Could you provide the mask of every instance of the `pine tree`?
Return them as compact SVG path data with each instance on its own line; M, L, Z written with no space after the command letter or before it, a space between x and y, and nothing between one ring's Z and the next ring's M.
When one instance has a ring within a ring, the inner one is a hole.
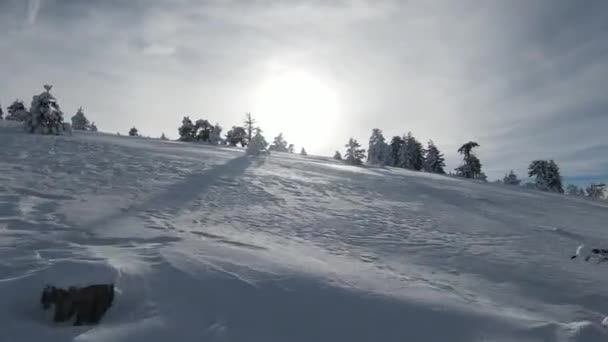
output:
M255 129L254 124L257 122L252 117L250 112L249 112L245 114L246 116L245 121L244 121L246 133L247 143L252 139L253 132Z
M235 146L240 143L242 147L248 146L247 145L247 133L243 127L237 126L233 126L231 130L226 133L226 139L228 144L232 146Z
M504 184L511 185L520 185L521 181L514 172L513 170L510 170L510 172L504 176L503 181Z
M481 169L482 165L479 159L472 153L472 149L480 146L478 143L471 141L466 143L459 148L457 152L463 154L464 158L464 164L456 168L456 172L458 176L468 178L477 178L482 174Z
M79 107L76 114L71 118L72 124L72 129L77 130L88 130L89 128L89 121L86 117L83 111L83 107Z
M3 118L4 113L2 107L1 103L0 106L0 120L4 119Z
M348 144L344 145L347 149L345 155L345 159L349 164L356 165L361 165L362 161L365 157L365 149L360 148L361 145L354 139L350 137Z
M376 128L372 129L372 134L369 140L369 145L367 163L375 165L385 165L388 158L385 154L386 150L385 145L386 145L385 140L380 129Z
M164 132L163 132L160 137L161 140L168 140L168 139L165 134Z
M408 135L403 138L404 143L401 145L401 149L399 154L400 166L407 169L417 170L421 170L423 166L423 150L422 146L412 134L411 132L408 132Z
M7 108L7 115L5 119L7 120L18 121L25 121L29 115L29 113L26 109L23 102L24 101L16 100L8 107Z
M547 172L549 179L549 188L553 191L560 193L564 193L564 191L562 183L562 179L558 165L553 161L555 160L549 160L548 168L548 172Z
M50 92L52 85L44 85L45 91L38 95L33 96L30 111L26 117L25 124L26 130L31 133L52 134L58 135L64 133L65 129L63 118L63 114L55 97Z
M606 189L606 184L601 183L599 184L591 183L586 189L587 196L593 199L600 199L604 198L605 193Z
M569 184L566 189L566 193L569 195L574 196L579 196L580 194L580 192L578 186L573 184Z
M342 157L339 151L336 151L333 158L336 160L342 160Z
M400 166L402 163L400 159L400 152L404 143L404 140L399 136L394 136L391 141L390 145L391 149L391 158L390 158L392 162L390 165L395 166Z
M195 122L195 140L197 141L204 142L208 142L210 139L211 134L212 130L212 126L209 122L209 121L204 119L200 119Z
M216 123L213 127L210 134L209 143L213 145L217 145L222 143L221 133L222 131L222 127L218 124L220 123Z
M265 151L268 144L262 134L262 130L260 128L256 128L256 132L255 134L250 141L247 147L246 153L249 155L258 155L264 151Z
M288 152L290 153L294 153L295 149L295 148L294 144L289 144L288 148Z
M559 168L553 160L533 160L528 169L528 175L531 177L536 175L535 186L538 190L551 191L562 193L564 192L561 179Z
M178 133L180 137L179 140L182 141L194 141L195 139L196 130L194 125L190 118L187 116L185 116L182 121L182 126L178 128Z
M96 126L95 122L92 122L89 127L89 130L93 132L97 132L98 130L97 126Z
M271 151L284 152L289 152L289 150L287 146L287 142L284 138L282 133L279 134L279 135L275 137L273 143L270 148ZM294 145L289 145L292 146Z
M139 136L138 131L139 130L135 127L133 127L129 130L128 135L131 136Z
M445 165L445 160L443 154L441 154L438 148L434 144L432 140L428 141L426 153L424 160L424 165L423 169L427 172L437 173L442 174L446 174L444 169Z
M302 147L300 154L304 156L308 155L307 154L307 153L304 147Z

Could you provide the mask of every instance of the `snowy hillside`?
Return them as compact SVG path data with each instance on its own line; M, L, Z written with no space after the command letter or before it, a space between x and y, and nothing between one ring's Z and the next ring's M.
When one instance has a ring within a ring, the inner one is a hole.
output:
M249 158L242 150L85 132L63 137L30 135L5 127L0 132L0 341L511 341L607 341L608 333L600 324L608 310L608 264L595 264L569 259L579 242L608 248L608 206L604 203L396 169L357 168L324 159L277 153L269 157ZM39 303L40 292L46 283L62 286L115 281L118 296L99 326L55 325Z

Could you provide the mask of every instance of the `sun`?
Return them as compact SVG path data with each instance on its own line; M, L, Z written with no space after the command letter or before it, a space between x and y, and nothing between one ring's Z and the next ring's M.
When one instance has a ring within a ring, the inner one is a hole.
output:
M289 143L293 143L299 148L303 146L309 151L317 151L323 148L326 140L330 135L340 116L340 107L337 93L328 84L318 77L304 71L284 70L273 74L261 83L255 95L254 102L254 113L263 129L267 132L269 143L275 135L282 132Z

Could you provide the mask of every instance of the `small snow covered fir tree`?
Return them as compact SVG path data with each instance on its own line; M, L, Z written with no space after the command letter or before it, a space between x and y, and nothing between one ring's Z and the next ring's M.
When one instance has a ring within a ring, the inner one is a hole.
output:
M528 171L529 178L530 177L536 176L535 187L540 190L557 192L562 193L564 192L561 180L560 170L556 163L552 160L533 160L529 166Z
M24 105L23 101L17 100L16 100L8 107L7 108L7 114L5 119L7 120L18 121L24 121L28 118L29 114Z
M342 156L339 151L336 151L333 157L336 160L342 160Z
M133 127L129 130L128 135L131 136L139 136L138 131L139 130L135 127Z
M97 126L96 126L95 122L92 122L89 127L89 130L93 132L97 132L98 130Z
M304 147L302 147L300 154L300 155L307 156L307 153Z
M163 132L160 137L160 140L168 140L168 139L165 134L164 132Z
M293 144L289 144L288 148L288 152L290 153L294 153L295 151L295 145Z
M56 99L50 92L52 86L48 85L44 85L45 91L38 95L33 96L29 114L24 122L26 131L31 133L52 134L62 134L64 131L63 114Z
M79 107L76 114L71 118L72 124L72 129L77 130L85 130L89 129L89 121L86 117L83 111L83 107Z
M345 159L347 163L354 165L361 165L362 161L365 157L365 149L361 149L359 144L356 139L350 138L348 144L344 145L347 149L345 155Z
M246 132L246 140L248 144L252 139L255 128L254 126L256 122L257 121L252 118L251 112L248 112L244 115L246 116L244 122L245 125L244 128Z
M4 119L3 118L4 113L3 112L2 106L0 103L0 120Z
M510 170L510 172L504 176L503 181L504 184L511 185L520 185L521 181L517 176L513 170Z
M426 172L430 172L434 173L445 174L444 168L445 166L445 160L443 156L431 139L427 144L426 154L424 159L423 168Z
M260 128L256 128L256 132L247 146L246 153L246 154L251 155L258 155L265 151L268 144L262 134L262 130Z
M458 176L468 178L478 178L482 172L481 171L482 164L478 158L472 153L472 149L480 146L478 143L471 141L461 146L458 150L459 153L463 154L464 164L460 166L455 169Z
M407 169L417 170L421 170L423 166L423 148L421 143L413 136L411 132L408 132L407 136L402 137L404 142L401 146L399 153L400 166Z
M578 196L580 195L580 191L578 186L573 184L569 184L566 189L566 193L569 195L574 196Z
M385 165L387 158L385 145L386 145L384 136L382 135L382 131L377 128L372 129L372 134L369 140L369 144L367 160L367 164L378 165Z
M394 136L392 139L390 145L389 143L390 149L390 162L392 162L388 165L395 166L399 166L402 164L400 158L400 152L404 143L404 140L399 136Z
M222 131L222 127L218 124L220 123L216 123L212 128L209 140L209 143L213 145L217 145L222 143L221 133Z
M270 147L269 149L272 151L283 152L289 152L287 141L284 138L282 133L279 134L279 135L275 137L273 143Z

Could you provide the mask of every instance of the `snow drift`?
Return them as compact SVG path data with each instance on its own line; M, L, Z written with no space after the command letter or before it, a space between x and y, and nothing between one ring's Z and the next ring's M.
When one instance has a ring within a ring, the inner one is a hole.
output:
M608 246L605 224L608 219L606 204L510 187L485 184L405 170L351 167L334 160L279 153L261 157L245 156L243 150L89 132L65 136L28 135L2 124L0 136L0 341L461 341L605 341L608 336L601 322L608 310L608 267L568 259L578 244ZM53 325L48 313L41 310L38 297L46 283L61 286L116 282L116 300L99 326Z

